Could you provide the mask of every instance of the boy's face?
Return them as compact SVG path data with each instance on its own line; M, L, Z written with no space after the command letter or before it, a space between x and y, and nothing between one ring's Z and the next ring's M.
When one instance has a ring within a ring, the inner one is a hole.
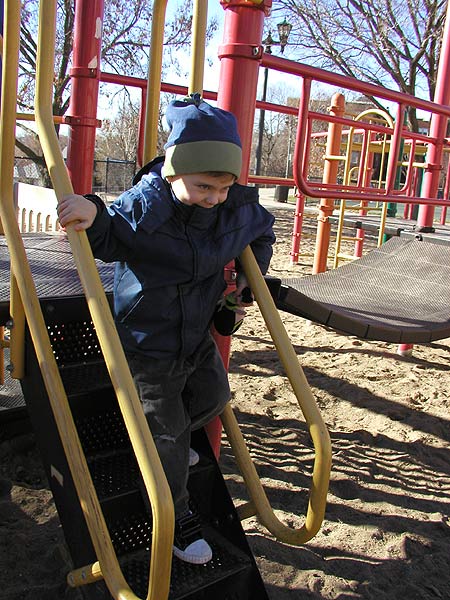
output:
M192 206L196 205L203 208L211 208L222 203L226 200L229 189L235 183L235 177L231 174L225 174L217 177L204 173L197 173L195 174L188 174L171 176L167 178L177 199L184 204Z

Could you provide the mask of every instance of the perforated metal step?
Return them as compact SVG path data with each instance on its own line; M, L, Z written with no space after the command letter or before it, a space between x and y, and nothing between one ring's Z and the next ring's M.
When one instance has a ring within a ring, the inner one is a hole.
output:
M213 551L213 559L205 565L192 565L173 557L171 582L169 600L193 599L226 600L232 599L241 600L261 600L261 596L254 596L248 583L251 578L251 562L246 554L235 547L213 529L205 527L205 534ZM149 553L148 549L129 557L123 561L122 567L126 578L135 593L141 598L146 596L148 586L149 564Z
M141 493L139 470L113 389L98 355L98 345L91 321L86 318L84 300L76 299L57 301L53 299L43 305L56 358L69 395L70 407L113 544L124 565L125 575L131 585L142 597L146 596L152 529L151 509ZM170 600L267 600L267 595L232 502L204 432L194 432L191 443L201 456L200 463L190 471L189 490L191 497L196 504L214 553L214 559L205 566L193 566L174 558L172 575ZM75 568L94 562L96 558L51 409L31 342L27 335L26 376L22 382L25 397L62 525ZM104 583L98 582L81 589L88 600L110 600Z

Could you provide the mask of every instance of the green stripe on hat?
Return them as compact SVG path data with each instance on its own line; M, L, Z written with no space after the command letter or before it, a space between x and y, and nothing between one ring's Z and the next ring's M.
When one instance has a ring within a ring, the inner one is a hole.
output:
M167 148L166 152L163 172L165 177L170 176L206 172L220 172L233 174L238 178L240 175L242 164L242 151L240 147L234 143L221 141L207 140L182 143Z

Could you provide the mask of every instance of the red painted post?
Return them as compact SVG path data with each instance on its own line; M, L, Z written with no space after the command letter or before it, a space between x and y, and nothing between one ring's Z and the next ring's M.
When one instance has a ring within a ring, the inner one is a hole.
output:
M236 116L243 148L243 163L240 183L247 184L248 176L256 101L259 65L262 57L262 48L261 44L265 14L269 14L273 0L264 0L260 3L243 0L220 0L225 12L223 44L219 47L220 71L218 98L217 103L221 107L232 112Z
M313 270L314 274L324 272L327 267L327 260L330 241L330 230L331 228L329 218L333 212L334 208L334 199L321 198L319 209L315 253L314 257ZM329 123L323 179L323 183L336 183L338 167L338 162L331 157L340 155L342 131L343 125L339 123ZM333 95L330 111L330 115L342 118L345 110L345 99L342 93L337 93Z
M83 194L91 191L93 170L96 130L100 123L97 119L98 91L99 87L101 44L101 37L104 7L104 0L78 0L75 4L75 19L73 53L73 66L70 72L72 78L71 85L71 99L65 122L69 124L69 138L67 160L67 165L75 192Z
M298 263L304 218L304 213L306 201L306 197L296 186L296 208L294 214L294 219L290 259L290 264L294 265ZM310 128L311 122L308 123L303 155L305 157L309 157L310 151L310 147L312 138L310 134ZM294 147L294 161L298 156L298 152Z
M303 224L305 203L305 195L297 189L296 196L296 206L294 216L294 223L293 228L291 249L290 258L290 264L293 265L298 264L301 236Z
M428 198L437 198L440 174L442 169L443 150L447 127L448 119L445 115L432 113L429 134L431 139L435 138L436 142L429 145L427 153L425 170L422 184L421 197ZM447 8L446 20L442 40L434 102L445 105L450 104L450 2ZM422 229L425 231L432 227L434 215L434 205L420 205L417 223L418 232ZM411 355L413 344L400 344L396 352L403 356Z
M242 170L239 182L246 185L248 178L252 137L256 102L258 73L262 52L261 40L265 13L271 8L272 0L264 0L260 5L246 0L221 0L225 13L223 43L219 48L219 57L221 61L217 105L231 112L236 116L242 144L243 156ZM219 457L222 427L218 417L205 427L212 448L216 456ZM226 368L228 368L231 339L214 334L215 339ZM228 287L227 292L233 290L232 266L228 265L226 272Z
M436 143L429 144L426 159L426 164L422 186L421 197L428 198L437 198L440 175L442 168L443 149L447 130L448 118L441 114L433 113L431 117L430 128L429 134L431 139L436 138ZM447 7L446 19L442 39L435 93L434 102L443 105L448 105L450 102L450 2ZM434 211L434 206L430 205L420 205L417 224L419 231L421 227L431 227L433 223Z

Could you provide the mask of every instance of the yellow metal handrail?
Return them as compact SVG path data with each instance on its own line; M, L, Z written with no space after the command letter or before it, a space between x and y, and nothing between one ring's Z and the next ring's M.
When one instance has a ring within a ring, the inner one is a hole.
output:
M7 0L4 7L5 20L2 83L2 106L0 120L0 133L2 142L0 146L0 212L11 260L11 271L15 273L15 278L22 301L44 381L55 415L63 443L71 452L71 463L77 474L76 481L82 474L86 475L85 490L82 496L85 507L97 512L96 497L92 497L92 484L84 455L79 452L80 446L76 431L67 406L67 400L58 369L53 355L35 287L18 227L13 204L13 182L15 123L8 115L14 114L16 104L20 19L20 2L16 0Z
M167 0L155 0L153 4L151 31L151 36L146 104L146 109L144 135L143 163L144 165L156 156L157 146L158 128L156 125L159 121L159 112L161 79L163 46L165 17Z
M263 278L250 248L246 248L242 256L244 266L251 286L275 343L309 427L316 451L316 456L310 500L304 527L297 531L284 526L275 516L266 496L231 408L227 407L221 417L224 427L259 516L269 531L282 541L293 544L301 544L312 538L318 532L324 516L331 464L331 446L329 436L307 382ZM144 154L146 158L144 163L152 157L156 151L156 129L149 126L158 119L160 80L158 76L161 72L161 55L157 52L153 55L153 47L157 42L162 48L162 41L166 0L156 0L153 13L152 32L152 45L147 102L146 130L149 134L146 138ZM190 93L203 91L204 50L207 15L207 2L203 0L195 0L193 28L193 45L191 59L191 77L189 87Z
M66 395L54 357L18 226L13 204L13 179L15 123L9 116L16 113L17 81L20 23L20 0L6 0L3 63L2 108L0 122L1 143L0 148L0 212L11 258L11 269L15 277L46 388L80 501L104 578L113 597L122 600L132 600L136 597L123 578L90 475L71 414ZM167 598L169 590L173 533L173 505L168 485L128 368L85 233L79 234L69 227L67 232L93 320L124 418L150 498L154 520L148 600L159 600ZM72 189L55 134L51 109L54 39L56 19L56 3L52 0L40 4L36 116L43 149L58 198Z
M144 138L143 165L156 156L157 148L158 129L155 125L159 120L159 114L161 79L165 17L167 4L167 0L155 0L153 4L151 32L151 45L148 73ZM203 84L207 15L207 0L194 0L194 6L192 32L191 67L191 73L189 85L189 93L203 92Z
M221 416L224 427L258 516L267 529L281 541L295 545L303 544L313 537L318 531L324 518L331 466L331 444L328 431L324 423L310 388L269 291L251 249L247 247L240 257L249 283L275 345L307 424L315 449L315 457L309 501L304 525L299 529L292 529L282 523L274 514L260 481L230 405Z
M203 94L204 65L205 57L206 38L207 16L208 5L207 0L194 0L194 7L192 31L193 33L191 53L191 60L190 79L188 91L192 93L198 92Z

